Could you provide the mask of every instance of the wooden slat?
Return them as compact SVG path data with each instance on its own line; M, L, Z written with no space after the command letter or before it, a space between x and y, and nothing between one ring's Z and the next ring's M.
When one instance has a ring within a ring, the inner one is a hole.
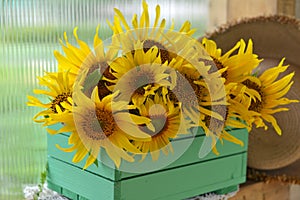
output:
M106 199L104 200L114 199L114 186L112 182L100 177L100 176L84 171L79 168L64 162L55 159L48 156L48 181L49 181L61 187L70 191L75 192L81 196L85 197L89 199ZM55 188L51 188L51 185L48 187L55 190Z
M217 0L210 0L209 3L209 16L208 31L212 31L218 26L227 22L227 1L229 0L221 0L223 1Z
M48 188L50 188L55 191L61 194L62 192L62 188L56 184L52 183L51 180L47 179L47 184Z
M131 199L129 200L141 199L145 200L150 199L167 199L173 200L186 198L234 185L239 184L245 181L244 169L246 165L246 153L240 154L218 159L208 161L174 169L162 171L124 180L115 182L107 180L99 176L90 173L72 165L56 159L49 157L49 171L48 180L53 183L57 184L63 188L76 193L80 196L90 199L103 199L107 200L118 199Z
M242 176L244 164L246 164L242 162L247 153L237 155L205 162L175 169L151 174L144 177L143 176L132 179L129 179L121 182L121 197L118 199L144 199L148 197L148 199L160 199L171 200L182 199L194 196L200 194L216 190L236 184L241 183L245 181L245 177ZM138 189L132 189L138 187Z
M290 187L289 185L285 185L278 183L269 183L269 184L261 182L249 182L245 184L243 184L240 188L240 190L235 197L230 198L230 200L290 200Z
M61 194L66 197L73 200L77 200L78 199L78 195L74 192L76 191L73 192L67 189L63 188L62 188L61 192L62 190Z
M228 0L227 11L227 21L231 21L246 17L255 17L261 15L267 15L276 14L277 10L277 0L254 0L248 1L234 0ZM285 3L285 0L281 0L284 1Z
M186 138L172 141L174 151L180 152L185 145L192 143L181 157L169 166L151 173L142 173L140 174L121 172L101 164L97 167L93 165L87 170L82 170L84 161L75 165L71 161L74 153L66 153L59 150L55 147L55 143L63 147L67 144L68 136L60 134L48 137L48 171L48 180L53 188L63 193L71 198L104 199L155 199L159 198L166 199L182 199L208 192L239 184L245 181L246 173L248 132L244 129L239 130L232 130L231 134L245 142L245 146L243 147L224 141L223 146L219 141L217 145L218 150L222 153L220 157L210 152L205 158L199 159L198 153L205 137L200 135L195 138ZM153 164L150 155L144 163ZM165 159L174 155L166 156L160 155L161 159ZM130 163L123 162L124 165L130 167ZM103 154L105 159L109 159L107 155Z
M136 163L123 162L122 164L124 168L123 169L135 167L135 169L142 169L142 167L146 167L148 165L155 165L159 166L159 162L166 162L166 160L170 159L177 160L165 168L166 169L185 165L212 159L218 159L232 154L239 153L247 151L248 134L246 130L242 129L243 130L235 130L231 131L231 134L236 137L243 141L246 144L242 147L238 145L225 141L223 145L218 141L217 148L221 154L218 156L211 152L204 158L199 159L198 154L201 146L205 137L203 136L198 137L194 138L189 138L176 141L173 141L174 154L170 154L167 156L161 154L159 160L154 163L149 154L144 162L134 162ZM52 157L56 158L75 165L81 168L84 166L85 158L82 162L75 164L71 162L74 153L66 153L56 148L54 144L58 144L63 147L66 147L68 138L66 136L58 134L53 136L48 136L48 155ZM112 169L100 163L98 167L94 165L91 166L86 170L98 174L111 180L118 180L138 175L134 173L121 172ZM189 145L191 143L189 147L178 160L175 154L182 152L183 148ZM104 159L109 159L107 155L103 150L103 155Z
M296 0L277 0L277 10L278 14L282 14L286 15L295 16L296 6Z
M300 0L296 0L295 5L295 14L296 18L300 19Z
M299 200L300 198L300 185L291 185L290 192L290 199L293 200Z

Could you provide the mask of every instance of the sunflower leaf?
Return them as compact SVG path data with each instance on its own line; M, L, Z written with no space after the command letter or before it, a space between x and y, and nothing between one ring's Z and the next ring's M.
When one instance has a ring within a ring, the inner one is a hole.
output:
M97 166L95 167L99 167L98 159L95 159L94 164Z

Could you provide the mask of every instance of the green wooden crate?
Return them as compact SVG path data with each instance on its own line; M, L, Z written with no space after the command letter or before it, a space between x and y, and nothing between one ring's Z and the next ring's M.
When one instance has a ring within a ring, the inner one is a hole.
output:
M67 146L68 134L60 134L52 136L48 136L48 175L47 179L49 188L58 192L71 199L77 200L81 199L100 200L130 200L141 199L145 200L160 199L172 200L189 198L201 194L214 191L221 193L226 193L236 189L239 184L245 182L246 178L247 151L248 137L247 129L237 129L230 133L244 142L244 147L225 141L222 145L219 141L217 145L220 155L218 156L211 152L205 157L200 159L198 155L200 147L205 137L200 130L195 137L187 137L172 141L174 152L187 144L191 144L187 149L176 161L161 169L152 172L142 173L135 173L123 172L106 166L100 163L97 168L94 164L86 170L82 170L85 160L77 164L71 162L74 153L65 153L56 148L54 144L58 144L63 147ZM159 158L175 156L171 154L167 156L161 155ZM130 167L131 163L122 162L122 165L127 163ZM148 161L152 162L150 158Z

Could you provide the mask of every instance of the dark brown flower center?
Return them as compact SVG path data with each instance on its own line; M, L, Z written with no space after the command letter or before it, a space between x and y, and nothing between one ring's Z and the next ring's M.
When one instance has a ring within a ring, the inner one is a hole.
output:
M70 92L63 92L63 93L56 96L55 99L53 99L50 107L51 109L54 113L58 113L56 107L56 105L59 106L62 111L63 111L66 109L60 105L62 104L60 103L65 102L69 102L67 101L68 97L72 97L72 93Z
M218 70L225 68L225 66L217 59L213 57L211 57L213 60L204 59L200 58L199 61L204 62L204 63L207 67L208 65L212 66L209 71L209 73L212 73L217 71ZM228 75L227 70L221 74L222 77L226 79Z
M143 95L145 94L145 89L142 87L140 87L136 89L134 93L136 94Z
M152 137L157 137L164 133L168 128L168 120L166 115L154 115L156 116L151 116L151 122L155 128L155 130L154 132L150 130L145 126L140 126L140 129Z
M244 80L246 81L241 82L250 89L252 89L256 91L260 94L262 102L261 100L260 102L257 98L256 101L252 100L251 99L251 104L249 108L249 110L255 111L256 112L260 112L262 110L263 106L263 101L264 103L263 97L264 99L264 94L262 90L261 86L260 86L253 82L249 80Z
M86 117L87 120L82 124L85 134L90 138L94 140L103 140L107 138L112 135L115 131L116 127L116 122L115 124L114 118L111 112L106 111L98 109L96 109L96 119L93 112L90 117Z
M217 68L218 69L214 69L214 67L211 68L209 72L214 72L221 69L225 68L223 64L217 59L213 57L212 56L215 65ZM227 70L221 74L222 77L226 79L228 75Z
M177 73L177 77L176 84L175 88L171 91L169 91L170 95L170 100L177 102L179 101L183 102L183 106L187 107L192 106L197 107L202 100L204 95L204 90L206 89L202 86L194 83L195 79L186 74L182 74L178 72ZM195 95L197 99L197 101L193 101L195 100Z
M209 125L210 130L216 132L218 132L222 130L225 124L225 120L227 119L228 115L228 110L226 105L215 105L212 107L212 111L221 115L222 117L223 115L224 120L220 120L210 116L205 116L205 122L208 127Z
M153 85L153 84L155 81L152 73L142 68L142 69L136 71L135 75L133 76L136 76L132 78L129 83L131 88L136 91L133 92L136 93L140 95L144 95L146 91L145 91L144 87L148 85Z
M162 63L165 63L166 61L170 62L172 59L169 53L165 47L160 43L156 41L152 40L148 40L148 39L143 42L143 49L145 53L153 47L156 46L158 48Z
M112 94L112 92L107 88L107 84L108 86L109 82L103 80L99 80L98 85L98 92L100 100L101 100L106 96Z

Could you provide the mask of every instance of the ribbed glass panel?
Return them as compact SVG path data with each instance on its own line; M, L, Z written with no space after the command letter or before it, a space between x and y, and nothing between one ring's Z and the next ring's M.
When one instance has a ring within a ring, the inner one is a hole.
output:
M78 33L80 38L91 43L94 35L96 26L101 23L100 33L105 39L111 33L105 19L112 21L114 7L119 8L130 23L133 13L141 11L141 2L129 0L110 1L90 0L85 1L77 0L1 0L0 5L0 117L0 199L22 199L22 188L27 184L38 184L40 173L45 169L46 161L46 133L45 129L33 123L32 118L40 109L26 106L27 99L25 94L32 94L32 89L38 87L36 76L42 76L44 71L56 71L56 62L53 55L55 49L61 51L59 41L65 30L70 37L75 26L79 27ZM169 25L173 17L177 30L185 19L190 20L195 28L200 30L195 34L200 35L205 29L208 18L208 0L169 0L160 2L162 17L166 18ZM155 17L155 7L158 1L148 0L151 17Z

